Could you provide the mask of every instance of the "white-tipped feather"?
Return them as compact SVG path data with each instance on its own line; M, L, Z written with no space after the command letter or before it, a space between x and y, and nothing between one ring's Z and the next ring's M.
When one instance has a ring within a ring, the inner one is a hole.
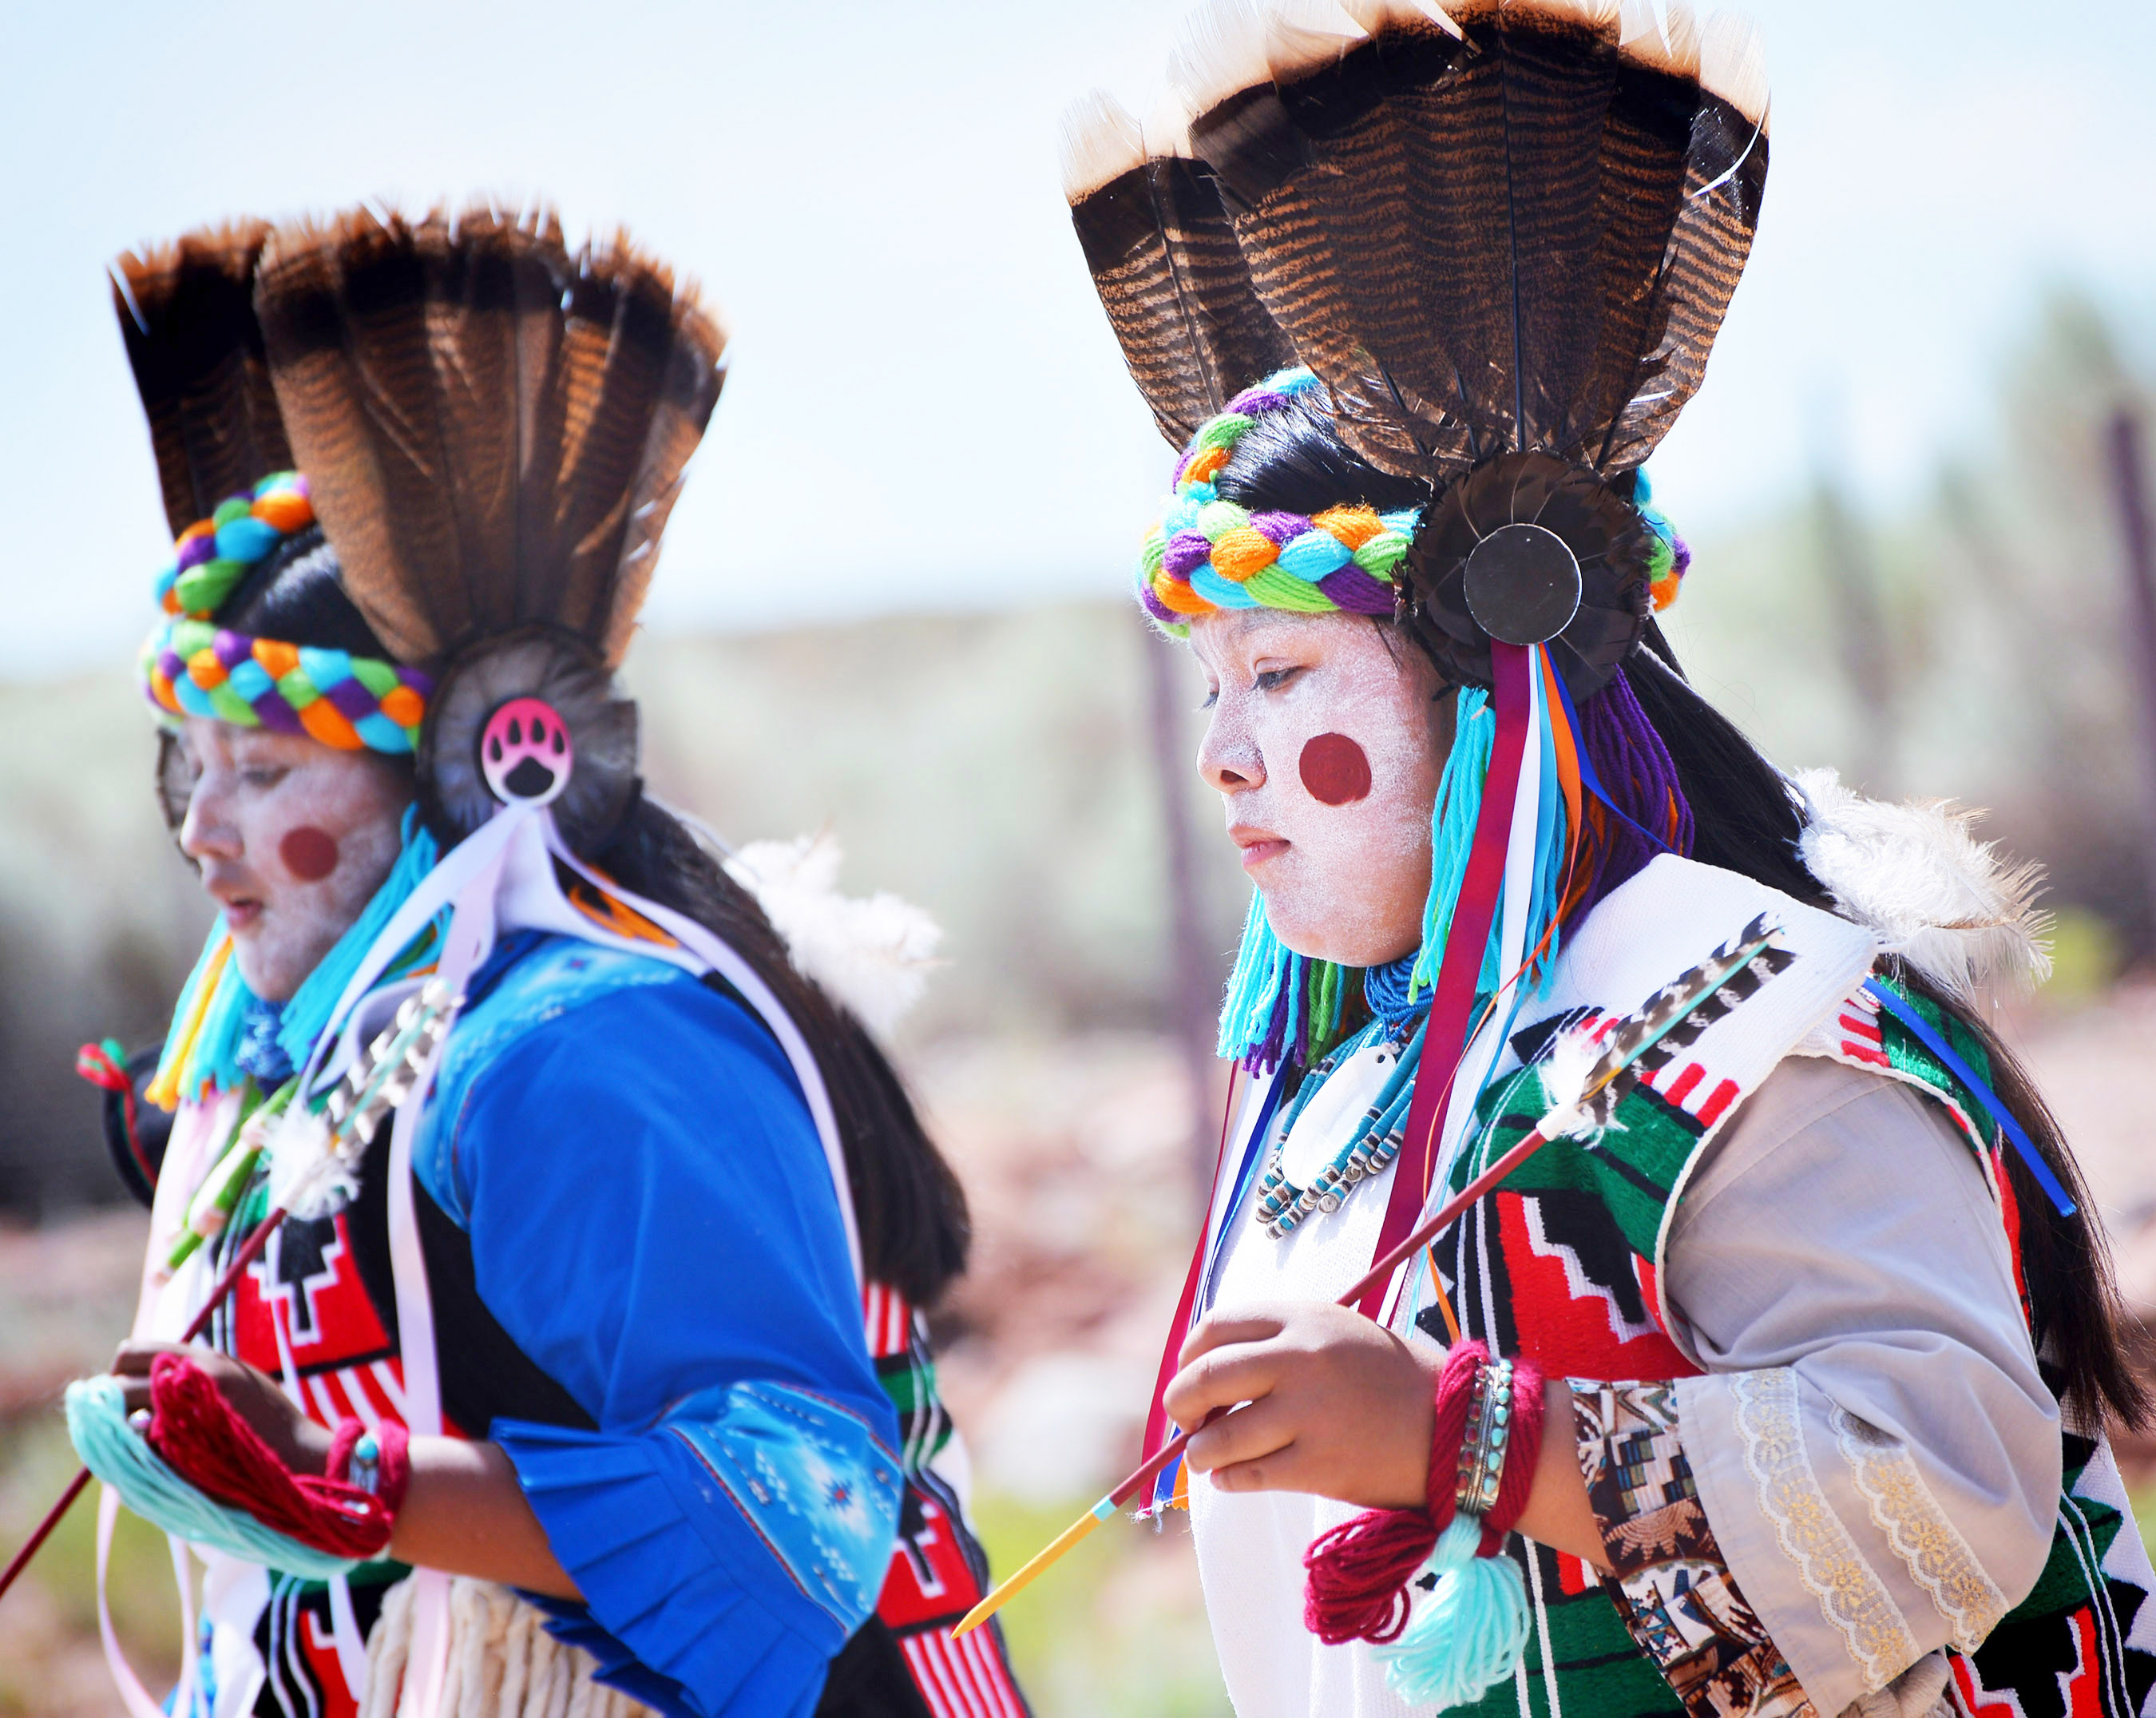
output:
M1402 23L1419 26L1435 24L1458 39L1465 35L1460 25L1439 0L1341 0L1342 9L1367 35L1376 36L1389 26Z
M1763 44L1756 23L1748 15L1729 10L1718 10L1709 16L1699 33L1699 80L1702 88L1729 102L1764 132L1768 129L1769 91Z
M1229 97L1271 80L1266 58L1265 23L1252 0L1209 0L1184 18L1168 65L1167 80L1193 115L1203 115Z
M1148 159L1177 157L1189 158L1194 154L1190 138L1191 111L1173 88L1164 84L1160 86L1140 126L1144 155Z
M1265 53L1270 74L1276 84L1286 85L1318 69L1335 64L1347 52L1368 37L1342 8L1339 0L1279 0L1265 14Z
M1637 40L1663 39L1664 33L1661 0L1620 0L1620 44L1629 45Z
M1833 770L1813 770L1793 778L1808 815L1799 851L1807 868L1830 892L1844 915L1874 931L1886 949L1964 1003L1975 1003L1985 990L2028 988L2050 975L2046 945L2051 918L2034 904L2041 886L2041 867L2003 863L1992 845L1977 841L1970 831L1976 814L1942 801L1889 803L1866 799L1842 785Z
M1561 23L1578 25L1601 33L1620 30L1623 10L1623 0L1512 0L1503 8L1508 14L1525 11Z
M863 898L842 896L835 890L842 851L828 836L747 844L726 862L728 873L754 895L785 944L794 967L876 1033L886 1033L921 995L942 934L929 915L889 892Z
M271 1124L266 1145L269 1174L268 1194L273 1208L286 1209L293 1217L304 1221L316 1220L343 1208L357 1193L355 1165L345 1155L331 1153L331 1129L327 1119L296 1101Z
M1072 103L1062 114L1059 153L1063 189L1067 201L1074 205L1145 160L1146 145L1138 122L1112 95L1096 89Z
M1645 0L1627 0L1626 20L1620 31L1620 41L1629 59L1683 78L1697 79L1699 71L1700 36L1696 16L1684 0L1671 0L1656 13ZM1634 5L1649 11L1645 28L1634 33Z

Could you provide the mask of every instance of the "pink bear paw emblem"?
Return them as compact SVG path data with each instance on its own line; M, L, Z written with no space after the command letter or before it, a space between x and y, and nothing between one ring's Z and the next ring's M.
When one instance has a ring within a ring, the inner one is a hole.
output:
M491 793L504 804L548 805L567 788L573 764L573 751L565 723L551 706L537 697L521 697L502 704L489 718L480 741L483 776Z

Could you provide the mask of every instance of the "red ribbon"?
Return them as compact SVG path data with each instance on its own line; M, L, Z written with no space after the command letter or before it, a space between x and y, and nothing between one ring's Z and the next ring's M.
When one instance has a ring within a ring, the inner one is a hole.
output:
M1371 1259L1380 1259L1410 1232L1423 1208L1445 1105L1464 1055L1485 954L1503 880L1525 746L1529 738L1531 648L1491 641L1496 732L1470 858L1444 949L1399 1156L1396 1161L1388 1208ZM1377 1319L1387 1286L1380 1283L1367 1291L1357 1309L1366 1317Z

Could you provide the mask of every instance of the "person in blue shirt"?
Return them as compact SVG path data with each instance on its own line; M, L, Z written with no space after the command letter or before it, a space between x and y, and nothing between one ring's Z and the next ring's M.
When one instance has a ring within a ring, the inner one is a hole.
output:
M162 723L160 788L180 846L221 912L164 1044L108 1108L122 1167L154 1212L142 1310L110 1400L167 1467L154 1486L116 1468L90 1394L69 1407L85 1458L140 1512L192 1540L207 1567L204 1641L177 1691L208 1715L369 1713L547 1710L564 1685L593 1713L1016 1715L1026 1710L996 1635L948 1638L988 1572L940 1457L951 1446L921 1315L965 1263L964 1198L855 1010L798 970L752 893L635 775L634 708L613 687L665 512L723 378L718 329L661 268L619 244L571 254L550 219L510 221L485 209L414 222L361 213L322 228L228 227L120 264L118 301L177 541L143 676ZM245 1515L270 1516L188 1455L164 1391L172 1354L183 1355L289 1474L372 1490L393 1515L386 1546L362 1558L281 1570ZM321 1096L388 1011L436 977L462 995L431 1073L319 1191L288 1177L290 1141L335 1119ZM268 1229L260 1258L220 1297L221 1278Z

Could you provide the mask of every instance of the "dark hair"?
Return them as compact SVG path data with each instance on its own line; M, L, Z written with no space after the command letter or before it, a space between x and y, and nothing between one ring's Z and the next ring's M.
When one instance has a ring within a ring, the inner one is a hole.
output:
M628 889L691 918L727 941L771 988L814 1049L842 1137L867 1274L926 1309L966 1267L971 1225L960 1183L925 1132L900 1078L864 1026L792 965L783 942L753 898L731 877L682 821L639 790L616 831L592 862Z
M2128 1426L2139 1425L2151 1412L2150 1391L2128 1361L2108 1249L2072 1155L2025 1069L1984 1022L1918 973L1906 969L1897 975L1919 995L1953 1016L1988 1053L1995 1095L2026 1130L2078 1209L2061 1217L2015 1152L2005 1155L2019 1215L2023 1271L2031 1302L2034 1338L2063 1396L2093 1419L2107 1407ZM1586 701L1581 714L1625 684L1666 749L1691 815L1690 856L1750 877L1807 904L1835 912L1835 900L1803 863L1798 845L1804 826L1801 804L1782 774L1685 679L1661 630L1650 620L1643 642L1610 688ZM1258 418L1214 481L1221 496L1246 507L1314 513L1331 506L1362 501L1386 510L1430 502L1430 488L1377 470L1348 450L1322 411L1300 401Z
M962 1186L922 1128L901 1081L864 1026L793 966L784 944L753 898L731 877L680 820L644 795L639 785L620 822L591 860L626 888L691 918L730 944L771 989L814 1049L842 1138L867 1274L926 1309L966 1264L971 1229ZM318 527L310 527L269 558L238 586L217 615L219 625L259 636L382 658L390 655L341 588L340 563Z
M216 614L217 625L237 632L315 648L342 650L356 656L387 659L391 654L342 589L340 562L319 526L310 526L284 543L248 574L232 591Z

